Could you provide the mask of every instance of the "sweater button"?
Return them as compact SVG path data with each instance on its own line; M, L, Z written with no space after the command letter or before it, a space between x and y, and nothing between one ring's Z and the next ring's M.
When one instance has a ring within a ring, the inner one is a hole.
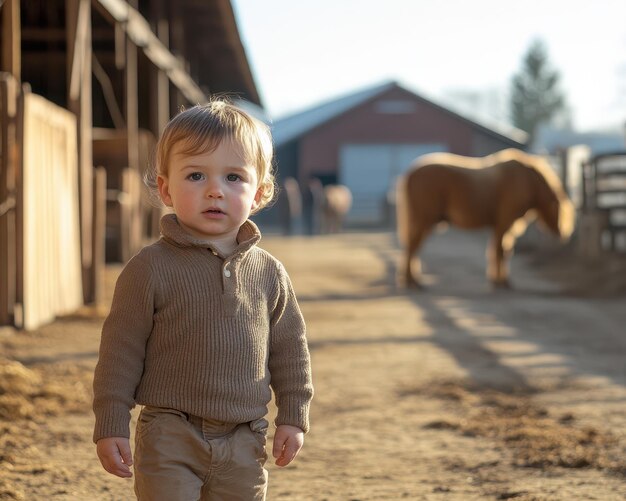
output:
M225 268L224 273L225 277L229 278L231 275L231 274L230 270L226 269Z

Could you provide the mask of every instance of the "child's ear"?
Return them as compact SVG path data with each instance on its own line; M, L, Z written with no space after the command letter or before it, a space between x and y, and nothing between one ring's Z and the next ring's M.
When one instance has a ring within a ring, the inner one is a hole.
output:
M159 194L162 201L167 207L172 207L172 200L169 191L169 181L165 176L159 175L157 177L157 182Z
M251 209L256 210L259 206L263 193L263 188L259 187L256 192L254 198Z

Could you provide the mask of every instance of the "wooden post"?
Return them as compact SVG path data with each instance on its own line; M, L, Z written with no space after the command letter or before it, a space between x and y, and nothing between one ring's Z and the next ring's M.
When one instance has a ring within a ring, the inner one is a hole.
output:
M16 226L16 178L18 166L19 152L17 141L16 119L17 111L17 80L8 73L0 74L0 326L13 323L13 313L16 300L17 269Z
M157 128L155 135L158 137L165 127L171 117L170 106L170 83L167 75L163 70L158 70L157 77Z
M139 170L139 135L138 131L139 127L138 104L138 57L137 46L126 33L125 42L125 64L126 90L125 94L126 98L126 116L128 149L128 168ZM134 8L138 8L138 0L128 0L128 4Z
M184 58L180 55L185 53L185 40L184 33L182 5L178 2L172 2L168 5L170 10L169 15L170 31L171 37L169 41L173 49L174 49L181 64L184 64ZM176 114L180 108L188 103L180 89L176 88L170 97L170 104Z
M130 38L126 37L126 115L128 150L128 166L132 169L139 170L139 137L138 130L139 126L138 115L138 91L137 48Z
M151 128L154 134L158 137L166 125L170 118L170 104L169 79L167 75L161 68L154 66L152 72L151 86L152 100L153 106L150 108L157 111L152 116ZM169 49L169 22L167 16L164 0L156 0L152 2L152 15L154 28L158 38L165 47Z
M142 180L141 175L137 169L128 168L123 170L121 179L122 183L122 190L125 203L122 204L122 215L123 223L122 227L125 232L125 252L124 261L128 260L141 249L143 233L142 230L142 202L141 198Z
M5 0L0 10L1 18L1 42L2 51L0 59L0 71L11 73L17 81L21 81L21 33L20 10L20 0Z
M30 93L30 87L27 83L20 86L16 81L15 94L16 111L15 118L15 143L11 153L13 158L15 190L15 300L13 307L13 323L17 328L22 328L24 324L24 311L23 307L24 301L24 207L23 164L24 126L24 111L25 94Z
M103 306L105 295L104 285L105 261L106 221L107 175L106 168L102 167L95 168L94 183L94 189L93 200L94 204L93 241L93 265L92 269L93 273L92 283L94 284L92 301L98 309Z
M138 85L138 48L127 34L126 39L126 66L125 70L126 80L126 113L127 137L128 169L123 171L121 180L123 193L126 203L122 205L121 222L123 249L122 257L125 262L131 258L138 249L138 244L141 240L141 226L137 227L137 209L141 207L140 193L135 190L135 179L140 178L139 153L139 108ZM129 0L129 5L137 8L138 0Z
M19 0L5 0L0 9L0 71L9 74L0 76L0 325L15 324L15 308L17 297L17 248L16 185L20 160L16 121L17 109L17 101L21 76L21 21Z
M126 65L126 34L122 23L115 22L114 29L115 53L115 67L119 70L123 70Z
M93 275L92 237L93 231L93 165L92 142L92 112L91 27L91 0L66 0L67 19L68 75L68 109L77 115L78 135L77 141L78 149L81 240L81 255L83 270L83 288L85 302L93 301L95 284L91 282Z

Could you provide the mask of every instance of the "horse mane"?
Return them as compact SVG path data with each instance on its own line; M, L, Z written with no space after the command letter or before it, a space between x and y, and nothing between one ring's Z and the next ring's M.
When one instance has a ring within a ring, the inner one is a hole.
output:
M511 161L516 161L521 164L536 171L546 182L557 197L566 196L560 180L558 176L548 162L541 156L529 154L519 150L511 148L500 151L486 157L484 157L487 165L493 165L499 163L503 163Z
M489 160L493 155L486 157L469 157L446 152L436 152L420 156L413 165L416 168L426 165L431 165L435 164L440 165L450 165L467 168L480 169L490 164Z

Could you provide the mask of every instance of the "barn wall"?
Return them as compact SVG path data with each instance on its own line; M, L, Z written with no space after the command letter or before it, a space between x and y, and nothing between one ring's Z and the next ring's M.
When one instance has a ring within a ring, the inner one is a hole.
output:
M416 97L412 94L399 88L394 88L378 97L325 124L301 138L300 145L300 180L306 180L310 175L336 173L339 160L339 152L342 144L394 143L398 144L441 143L448 145L448 150L460 154L471 155L473 150L474 132L470 125Z
M293 141L276 148L274 165L276 170L276 180L281 185L286 177L292 177L297 178L298 166L298 160L299 150L297 141Z
M299 178L302 182L312 175L325 175L330 178L336 175L339 162L339 152L343 144L445 144L447 151L462 155L473 156L483 156L511 146L509 143L494 136L460 117L448 112L400 87L395 87L372 100L314 129L300 138L299 165Z

